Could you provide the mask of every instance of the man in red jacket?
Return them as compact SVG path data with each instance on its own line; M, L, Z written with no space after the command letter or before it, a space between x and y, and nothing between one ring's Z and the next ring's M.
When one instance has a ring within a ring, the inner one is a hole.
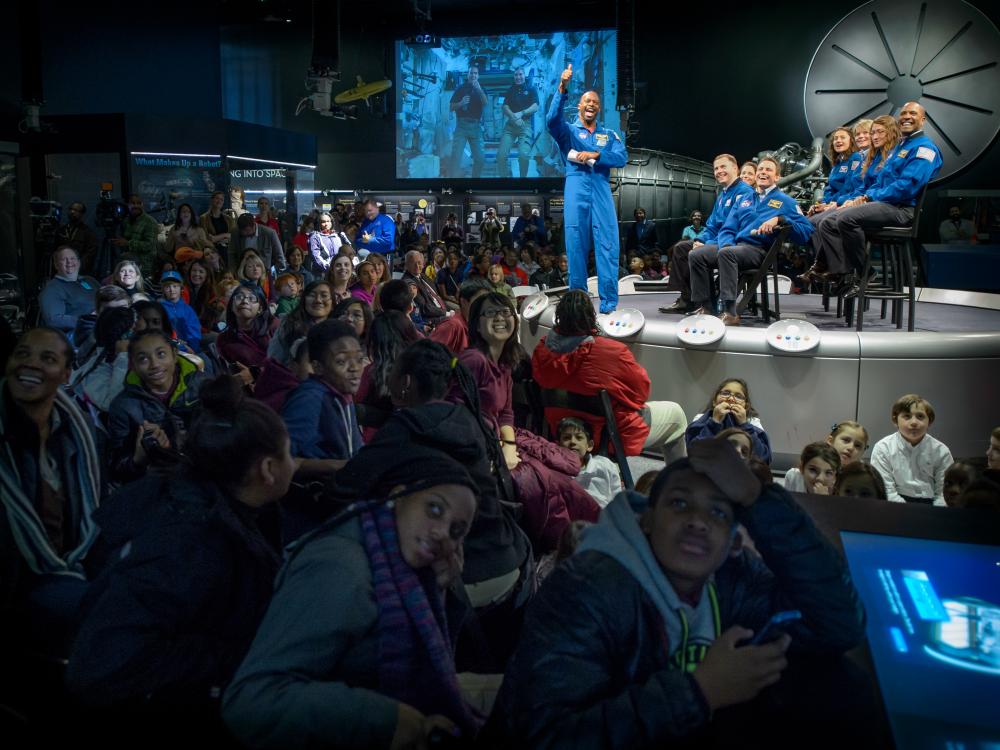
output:
M554 331L539 342L532 355L532 376L541 388L558 388L585 395L596 395L599 390L606 389L611 397L618 427L626 455L639 455L643 450L654 448L662 452L667 464L686 455L684 433L687 423L683 410L677 403L668 401L649 402L650 382L649 376L625 345L615 340L599 336L594 308L587 294L574 289L563 296L556 309ZM554 410L547 418L557 421L571 413Z

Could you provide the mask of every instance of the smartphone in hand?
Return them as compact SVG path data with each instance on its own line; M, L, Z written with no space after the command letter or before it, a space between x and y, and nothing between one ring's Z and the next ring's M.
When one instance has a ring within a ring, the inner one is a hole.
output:
M760 631L749 641L749 645L761 645L775 641L787 632L787 628L792 624L802 619L801 611L796 610L779 611L774 614Z

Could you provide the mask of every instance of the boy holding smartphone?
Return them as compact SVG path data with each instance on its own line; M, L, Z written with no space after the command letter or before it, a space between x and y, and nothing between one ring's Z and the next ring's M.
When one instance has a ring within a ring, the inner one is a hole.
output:
M497 702L493 724L511 745L556 748L622 748L661 747L672 741L697 739L717 710L747 702L781 678L790 642L798 651L829 656L843 653L863 639L864 613L843 561L789 495L775 484L763 484L727 441L707 440L691 444L688 455L662 471L650 491L648 508L637 519L627 494L619 494L603 511L599 523L586 531L576 553L551 574L532 604ZM803 613L778 639L757 646L748 643L775 613L792 608ZM761 556L742 550L738 525L746 527Z

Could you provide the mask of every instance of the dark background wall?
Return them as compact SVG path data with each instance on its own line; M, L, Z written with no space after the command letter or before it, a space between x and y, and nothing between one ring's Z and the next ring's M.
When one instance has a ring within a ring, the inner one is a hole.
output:
M305 95L304 81L312 46L307 3L285 3L293 22L265 22L247 10L255 3L192 4L65 7L46 0L35 7L45 26L40 51L46 104L44 114L109 112L188 113L201 119L225 117L316 134L320 151L317 187L382 189L403 187L393 174L394 131L392 113L380 117L364 114L356 121L339 121L310 112L294 117L295 104ZM823 37L855 4L811 4L774 0L765 7L724 1L710 4L639 4L636 69L640 84L639 132L632 144L709 160L718 151L731 151L741 159L791 140L806 144L810 138L803 111L802 90L808 65ZM441 0L434 4L434 21L428 28L439 35L495 33L614 25L614 2L536 0L480 1ZM340 63L346 89L358 74L371 81L393 73L393 40L416 31L410 2L386 0L370 7L344 3ZM13 18L6 34L11 43L0 47L6 73L0 80L0 113L16 111L20 99L22 19ZM1000 165L1000 149L995 142L976 164L947 183L948 188L992 188ZM985 0L972 2L999 24L1000 7Z

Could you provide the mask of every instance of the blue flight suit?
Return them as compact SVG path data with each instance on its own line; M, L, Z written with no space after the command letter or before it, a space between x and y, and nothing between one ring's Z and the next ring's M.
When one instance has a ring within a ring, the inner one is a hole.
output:
M756 192L751 196L745 197L732 208L714 244L701 246L690 253L689 260L691 283L691 299L696 304L706 305L711 295L711 268L717 267L719 272L719 297L727 306L727 312L735 315L735 302L738 296L739 273L760 265L770 244L774 241L775 234L752 234L760 225L777 216L790 227L789 239L798 244L807 242L813 232L813 226L801 212L795 200L776 187L772 187L763 193Z
M822 203L834 202L840 204L856 195L855 186L860 183L862 166L864 161L864 155L859 152L855 152L846 159L833 165L823 196Z
M601 156L593 167L567 159L564 195L564 219L565 243L569 268L569 287L587 291L587 261L590 250L594 248L602 313L613 312L617 307L619 254L618 223L609 183L610 169L624 166L628 158L624 142L614 130L598 126L591 132L579 118L572 124L562 119L569 93L562 93L553 98L547 121L548 130L565 158L570 150L599 152Z
M385 256L390 257L395 248L396 226L394 220L386 214L380 212L373 221L366 217L358 229L353 244L356 249L379 253ZM362 238L365 233L373 235L372 239L367 241Z
M921 130L904 138L888 156L882 169L872 176L875 165L870 166L863 192L869 202L836 212L836 222L823 222L818 230L825 236L820 240L827 244L827 257L832 258L846 270L860 271L866 262L866 241L864 231L885 226L906 226L913 222L915 205L923 188L938 174L942 165L942 157L939 148ZM831 269L840 270L830 263Z

